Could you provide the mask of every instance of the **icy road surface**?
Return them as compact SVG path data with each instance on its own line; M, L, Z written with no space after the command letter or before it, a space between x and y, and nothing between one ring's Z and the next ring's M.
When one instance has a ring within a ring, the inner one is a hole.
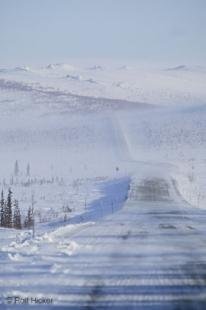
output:
M110 309L206 309L206 211L193 208L185 203L178 194L173 181L157 178L151 178L132 182L129 197L124 207L119 211L96 223L88 223L64 226L37 239L11 243L9 247L5 247L1 257L0 288L3 299L9 296L34 297L53 297L53 306L45 306L46 309ZM12 309L13 307L1 304L1 309ZM28 306L20 306L22 310Z

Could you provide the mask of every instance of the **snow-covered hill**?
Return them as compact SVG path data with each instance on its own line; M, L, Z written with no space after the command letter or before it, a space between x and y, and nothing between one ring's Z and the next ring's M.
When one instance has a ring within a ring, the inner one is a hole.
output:
M203 67L182 65L164 68L144 68L136 66L122 66L101 64L84 65L57 63L38 67L26 66L11 68L3 68L0 72L0 129L0 144L1 148L0 159L4 164L0 167L1 178L11 178L14 162L17 160L24 171L28 161L32 167L33 177L41 177L42 172L48 178L57 176L69 178L109 176L115 178L117 174L116 167L120 167L119 174L131 174L133 168L128 161L143 160L172 163L177 166L186 167L186 174L190 174L192 160L198 168L204 162L205 134L206 93L205 89L206 75Z
M206 68L199 66L193 66L179 65L175 67L170 67L166 68L162 67L145 68L137 65L129 66L118 66L112 65L108 66L102 65L95 65L89 66L83 65L79 66L68 64L57 63L39 67L26 66L7 69L3 67L0 71L0 79L7 81L16 81L32 86L36 88L37 85L41 88L56 92L71 93L76 95L120 99L136 102L144 102L154 104L159 104L192 103L199 101L203 102L206 98L205 84L206 80Z
M145 159L177 164L182 161L181 167L185 166L191 166L191 157L204 162L205 134L206 93L205 89L206 75L203 67L180 65L175 67L161 68L143 68L136 66L121 66L96 64L88 66L58 63L37 67L27 66L2 69L0 73L0 111L1 115L0 124L0 144L1 148L0 159L5 164L0 167L2 179L11 177L15 159L24 169L28 161L31 165L34 175L39 177L43 172L47 178L59 175L72 179L78 177L116 176L116 167L121 166L120 173L130 174L132 167L124 161Z

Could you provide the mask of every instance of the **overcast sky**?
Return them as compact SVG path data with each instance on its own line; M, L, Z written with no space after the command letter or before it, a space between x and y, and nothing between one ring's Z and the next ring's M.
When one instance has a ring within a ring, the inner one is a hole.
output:
M138 61L159 62L194 63L198 64L205 63L206 53L206 0L0 0L0 63L5 65L14 64L38 63L56 61L64 61L71 58L101 58L133 60Z

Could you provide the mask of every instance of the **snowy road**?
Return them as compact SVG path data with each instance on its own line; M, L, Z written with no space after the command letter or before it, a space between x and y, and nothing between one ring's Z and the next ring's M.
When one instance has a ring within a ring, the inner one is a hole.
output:
M175 191L174 184L168 180L154 178L132 183L129 198L123 209L96 223L89 223L72 228L67 226L36 240L22 245L18 254L17 248L10 254L11 260L9 264L7 256L1 258L0 287L3 296L18 296L53 297L53 305L45 308L87 309L205 309L206 305L206 212L192 208L184 203ZM12 306L2 305L2 309L10 309Z

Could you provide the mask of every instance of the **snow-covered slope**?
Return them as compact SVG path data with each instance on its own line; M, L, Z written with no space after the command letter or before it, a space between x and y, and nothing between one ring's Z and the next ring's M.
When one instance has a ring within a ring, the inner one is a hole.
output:
M35 87L41 87L55 91L60 91L64 93L72 93L77 95L121 99L137 102L145 102L155 104L193 103L198 101L203 102L206 98L205 84L206 80L206 71L205 67L180 65L175 67L161 68L152 68L146 69L139 66L104 66L100 65L86 66L75 66L68 64L50 64L43 67L19 67L12 69L4 69L0 70L0 78L9 81L14 80Z

